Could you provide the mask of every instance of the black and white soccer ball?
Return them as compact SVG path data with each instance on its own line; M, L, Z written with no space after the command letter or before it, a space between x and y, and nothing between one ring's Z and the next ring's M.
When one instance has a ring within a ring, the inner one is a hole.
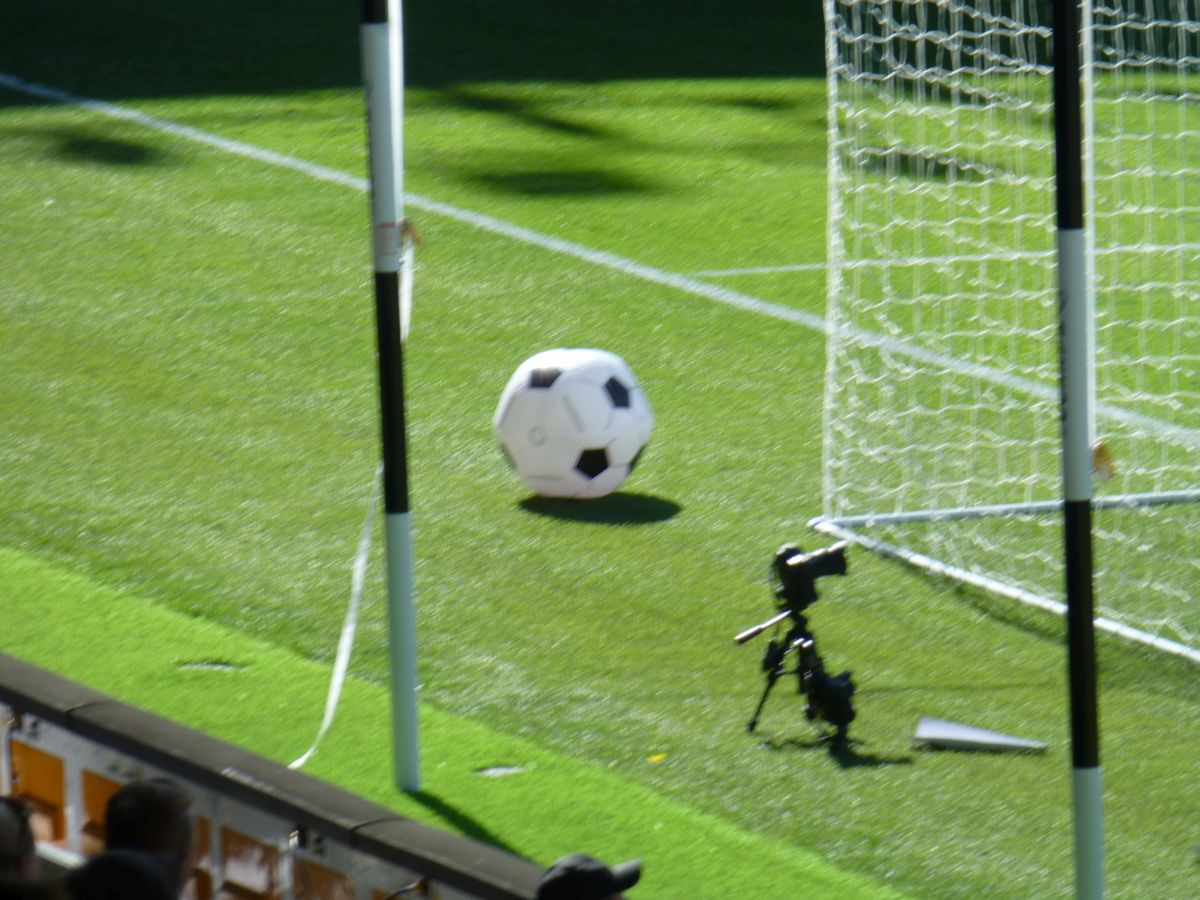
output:
M654 424L653 411L628 365L616 353L588 348L559 348L538 353L519 365L502 392L493 420L494 432L512 468L527 487L543 497L599 498L618 489L634 468L648 441Z

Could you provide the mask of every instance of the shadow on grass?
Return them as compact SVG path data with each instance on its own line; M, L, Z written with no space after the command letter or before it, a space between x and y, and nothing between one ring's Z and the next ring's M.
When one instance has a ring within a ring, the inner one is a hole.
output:
M993 756L1032 757L1046 756L1047 748L997 747L944 747L932 745L922 745L917 748L917 753L935 755L939 754L954 755Z
M488 844L516 855L520 854L479 822L434 794L422 790L409 795L416 801L441 818L446 825L468 837Z
M477 173L472 176L479 182L492 188L524 196L577 196L627 193L644 193L652 191L654 187L618 173L598 169L584 170L543 169L538 171Z
M120 167L156 164L165 161L166 155L148 142L143 143L102 135L99 128L83 129L63 129L45 132L55 144L55 152L64 159L86 164L97 164Z
M709 0L609 0L603 3L565 5L559 0L520 0L503 4L490 0L412 0L403 9L405 75L409 86L428 88L520 82L593 83L635 79L776 78L824 76L824 34L819 3L800 7L788 0L757 0L750 15L739 4ZM281 4L223 0L189 4L124 0L119 17L105 4L68 0L56 3L5 3L0 52L2 71L69 91L107 99L292 93L362 86L359 5L313 0L291 0L281 16ZM23 102L20 96L0 89L0 107Z
M502 115L551 132L576 137L606 139L614 136L610 130L591 124L573 121L563 116L545 111L539 103L527 98L520 98L494 92L486 92L459 85L442 89L437 96L440 101L465 109Z
M564 520L613 525L634 525L665 521L678 514L683 507L672 501L651 495L617 492L600 498L588 500L579 500L533 496L520 501L520 505L524 510L540 515Z
M803 750L824 750L835 763L842 769L865 767L878 767L898 765L913 765L912 755L896 756L883 756L876 754L859 752L854 746L862 743L853 739L845 740L836 740L822 736L805 740L794 738L771 738L762 742L762 746L772 751Z

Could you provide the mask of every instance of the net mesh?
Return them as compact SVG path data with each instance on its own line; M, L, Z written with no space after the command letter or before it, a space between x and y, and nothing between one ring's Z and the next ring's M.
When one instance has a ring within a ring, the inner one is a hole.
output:
M1051 28L1048 4L1039 2L916 2L912 0L825 0L830 98L829 341L825 441L825 519L1031 596L1062 600L1061 490ZM1200 0L1136 1L1082 9L1090 273L1095 291L1095 435L1112 459L1115 475L1097 487L1095 542L1097 603L1104 616L1195 649L1200 642L1200 509L1196 472L1200 445Z

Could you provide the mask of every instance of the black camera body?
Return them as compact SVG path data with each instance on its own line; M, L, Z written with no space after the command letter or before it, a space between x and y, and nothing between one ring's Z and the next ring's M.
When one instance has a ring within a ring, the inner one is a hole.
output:
M785 544L776 552L771 568L771 579L775 595L780 601L780 605L799 613L817 600L816 582L819 578L831 575L844 575L847 571L845 552L848 544L843 541L826 548L805 554L796 544Z

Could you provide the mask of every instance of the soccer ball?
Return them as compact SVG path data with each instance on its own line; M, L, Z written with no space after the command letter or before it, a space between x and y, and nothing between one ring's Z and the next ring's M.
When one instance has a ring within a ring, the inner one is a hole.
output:
M652 432L653 413L629 366L618 356L603 350L583 348L561 348L538 353L521 364L505 386L494 416L493 429L504 453L520 480L537 494L548 497L597 498L617 490L635 466Z

